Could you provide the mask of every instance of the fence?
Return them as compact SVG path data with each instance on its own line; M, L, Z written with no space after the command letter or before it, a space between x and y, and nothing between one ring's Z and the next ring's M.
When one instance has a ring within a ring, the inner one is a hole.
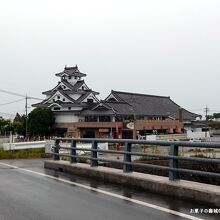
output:
M45 148L46 141L36 141L34 142L25 142L9 143L5 143L3 144L3 148L5 151L10 150L15 150L28 149L41 148Z
M195 158L179 156L179 147L202 148L220 149L220 144L212 143L197 143L181 141L152 141L138 140L122 139L118 140L114 139L92 139L70 138L55 138L55 143L53 147L54 148L53 155L53 160L59 160L61 156L65 156L70 157L70 163L77 163L77 158L85 158L90 160L90 166L94 167L98 166L98 161L116 163L123 164L123 172L132 172L132 167L142 167L160 170L164 170L169 172L169 180L176 180L180 179L180 173L186 173L190 175L197 175L209 177L213 177L220 178L220 174L216 172L209 172L179 168L178 164L179 160L191 161L195 161L203 163L220 164L220 159ZM168 146L170 148L169 155L151 154L140 152L132 152L132 145L136 144L143 145ZM149 164L145 164L136 162L132 162L131 157L132 155L139 156L143 156L156 158L167 159L169 160L169 166L164 166ZM108 143L123 144L124 146L124 151L97 149L98 143ZM77 142L86 143L92 143L92 148L85 151L91 152L91 156L81 155L77 155L77 151L84 150L84 148L80 148L76 147ZM119 160L115 160L103 158L98 158L98 152L105 153L123 154L123 161ZM71 142L71 147L64 147L60 146L60 141L64 141ZM70 154L65 154L59 153L59 149L65 149L70 150Z

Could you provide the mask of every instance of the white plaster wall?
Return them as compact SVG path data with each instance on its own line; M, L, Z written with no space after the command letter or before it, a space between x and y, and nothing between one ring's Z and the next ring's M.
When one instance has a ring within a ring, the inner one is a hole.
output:
M67 76L66 79L71 85L74 85L78 80L73 77L72 76L70 80Z
M146 140L153 141L157 140L156 139L156 135L146 135Z
M80 94L71 94L69 95L72 99L76 100L82 95Z
M63 90L71 90L62 82L59 84L60 88L61 86Z
M187 138L192 139L200 139L201 137L201 139L206 137L210 137L210 133L207 131L208 132L197 131L191 132L193 131L187 131Z
M84 90L89 89L87 85L84 83L79 89L85 88L84 89Z
M49 103L53 103L54 102L53 99L55 99L55 101L59 100L63 102L68 102L70 101L58 91L52 96L51 96L50 100L46 102ZM59 95L60 99L58 99L58 97ZM64 101L63 100L64 98Z
M113 98L117 100L111 93L107 98L106 100L108 101L109 99Z
M55 122L58 123L66 123L77 122L79 121L79 117L75 115L73 113L71 114L63 114L55 115Z

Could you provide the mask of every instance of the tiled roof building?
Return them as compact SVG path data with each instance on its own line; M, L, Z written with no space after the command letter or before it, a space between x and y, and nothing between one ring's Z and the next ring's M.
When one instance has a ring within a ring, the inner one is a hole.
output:
M92 110L86 110L82 112L83 115L104 114L105 110L110 114L109 110L111 110L111 114L123 116L130 115L134 115L136 118L141 119L164 118L179 119L179 110L181 107L171 100L170 97L164 96L147 95L145 94L132 93L117 91L112 90L109 96L103 101L94 106ZM196 118L201 116L190 112L182 108L183 120L188 121L195 120Z
M73 67L65 67L61 73L54 74L61 79L56 86L52 89L44 92L42 94L46 95L46 99L39 103L33 105L33 107L49 108L55 113L56 123L57 125L62 127L62 124L67 124L79 121L80 117L80 112L84 109L90 108L90 107L99 102L98 98L96 97L99 93L92 90L87 86L85 81L81 79L87 75L80 72L77 66ZM65 127L60 130L66 130Z
M82 78L86 76L86 74L80 72L77 66L73 67L65 67L61 73L54 74L61 79L53 89L43 92L47 99L32 106L36 107L49 108L55 113L56 121L57 134L86 137L113 137L117 126L121 134L121 137L128 138L132 137L130 128L126 128L126 124L132 117L137 129L143 134L151 132L155 130L162 133L180 133L183 129L183 122L194 120L201 115L198 115L183 109L168 97L125 92L117 91L112 91L105 100L100 101L96 96L98 93L90 89Z

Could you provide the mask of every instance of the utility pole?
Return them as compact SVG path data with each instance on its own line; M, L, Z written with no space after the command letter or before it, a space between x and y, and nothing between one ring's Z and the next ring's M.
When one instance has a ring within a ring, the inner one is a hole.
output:
M207 133L208 121L208 113L209 109L207 105L206 106L204 110L205 110L206 126L205 133L205 137L207 137Z
M27 126L28 128L27 123L28 118L26 117L28 117L27 112L27 100L28 98L26 93L25 102L25 111L26 115L25 128L25 139L27 142Z

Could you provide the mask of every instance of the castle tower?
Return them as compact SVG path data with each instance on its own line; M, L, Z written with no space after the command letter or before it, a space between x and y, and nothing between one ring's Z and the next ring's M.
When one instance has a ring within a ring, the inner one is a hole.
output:
M95 104L99 103L99 99L96 97L99 93L94 91L87 86L85 82L82 78L87 75L81 72L80 72L77 66L73 67L65 67L63 71L54 75L60 78L60 80L56 86L52 89L44 92L42 94L46 95L46 99L39 103L33 105L33 107L44 108L50 108L54 112L55 116L55 121L57 129L59 130L59 127L65 134L65 130L69 134L70 134L69 130L73 123L73 122L77 122L84 119L80 116L80 111L90 108Z

